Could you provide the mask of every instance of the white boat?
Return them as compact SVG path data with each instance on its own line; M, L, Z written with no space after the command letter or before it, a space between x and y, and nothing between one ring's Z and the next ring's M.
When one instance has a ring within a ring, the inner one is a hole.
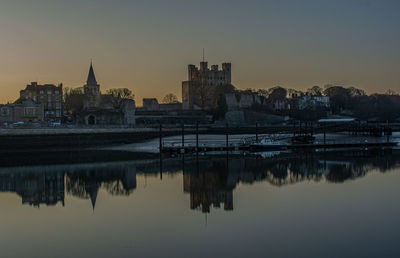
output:
M274 141L270 139L264 139L259 142L251 144L250 145L250 150L253 151L273 150L279 150L286 149L288 145L287 143L279 141Z

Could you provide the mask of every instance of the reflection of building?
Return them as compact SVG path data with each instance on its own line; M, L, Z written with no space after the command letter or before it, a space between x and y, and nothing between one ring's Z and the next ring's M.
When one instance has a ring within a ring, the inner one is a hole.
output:
M60 201L64 207L65 194L64 193L64 173L62 172L47 173L43 172L35 173L18 173L2 174L0 177L0 191L5 192L15 192L22 197L22 202L23 204L27 203L31 205L39 207L40 204L51 205L56 205Z
M109 167L105 166L106 167L93 168L89 168L82 170L76 170L67 174L67 191L74 196L90 200L94 211L98 194L100 189L104 189L111 195L130 195L135 188L136 190L136 172L134 167L126 166L113 166Z
M110 195L122 195L126 196L132 193L136 186L136 168L128 165L112 165L108 166L80 168L78 164L78 169L73 166L57 166L53 169L40 167L21 167L16 170L13 169L9 171L0 170L0 192L12 192L21 196L23 204L29 204L38 207L43 204L48 205L56 205L59 201L64 207L65 197L65 192L79 198L90 199L93 209L95 208L97 196L100 189L105 189Z
M220 208L220 203L224 203L224 210L233 210L233 190L230 188L226 188L221 181L220 175L217 173L212 173L204 172L206 173L196 174L184 173L184 193L190 193L190 209L201 209L203 213L209 213L211 205L216 208Z

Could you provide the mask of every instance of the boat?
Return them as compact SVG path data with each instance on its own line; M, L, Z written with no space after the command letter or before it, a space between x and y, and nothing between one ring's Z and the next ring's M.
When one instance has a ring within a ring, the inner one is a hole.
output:
M293 144L313 144L315 140L315 138L314 136L306 135L302 135L298 136L295 136L291 138L292 145Z
M287 149L288 144L284 142L278 141L274 141L270 139L264 139L259 142L251 144L249 146L251 151L255 151L274 150L278 150Z

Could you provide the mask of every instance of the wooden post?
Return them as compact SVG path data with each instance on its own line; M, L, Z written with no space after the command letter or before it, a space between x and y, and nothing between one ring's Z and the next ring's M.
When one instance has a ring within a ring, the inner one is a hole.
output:
M229 142L228 129L228 124L226 124L226 150L228 151Z
M326 126L324 126L324 144L326 144Z
M386 132L387 138L386 140L388 144L389 140L389 121L387 120L386 126L386 130L384 131L384 135Z
M162 153L162 147L163 149L162 140L162 124L160 124L159 127L159 145L160 153Z
M198 153L199 145L199 131L198 133L199 125L199 121L196 121L196 153Z
M184 123L182 123L182 138L181 143L182 141L182 147L184 151Z
M256 127L255 131L256 137L256 141L257 143L259 138L258 137L258 123L257 121L255 125L256 125L255 129Z
M159 142L160 154L159 159L160 157L160 180L162 180L163 167L162 154L162 147L163 149L162 142L162 124L160 124L159 129Z
M293 136L294 138L296 134L295 130L296 132L296 121L293 121Z

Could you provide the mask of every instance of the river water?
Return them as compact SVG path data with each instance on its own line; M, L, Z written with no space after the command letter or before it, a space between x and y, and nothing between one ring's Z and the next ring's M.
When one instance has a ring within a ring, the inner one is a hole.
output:
M125 153L60 154L49 153L23 159L32 162L23 162L15 156L1 158L0 177L0 221L1 229L0 238L1 257L400 257L398 241L400 237L400 205L397 199L400 195L400 150L380 150L372 150L266 153L262 155L230 155L162 157L157 156L133 157Z

